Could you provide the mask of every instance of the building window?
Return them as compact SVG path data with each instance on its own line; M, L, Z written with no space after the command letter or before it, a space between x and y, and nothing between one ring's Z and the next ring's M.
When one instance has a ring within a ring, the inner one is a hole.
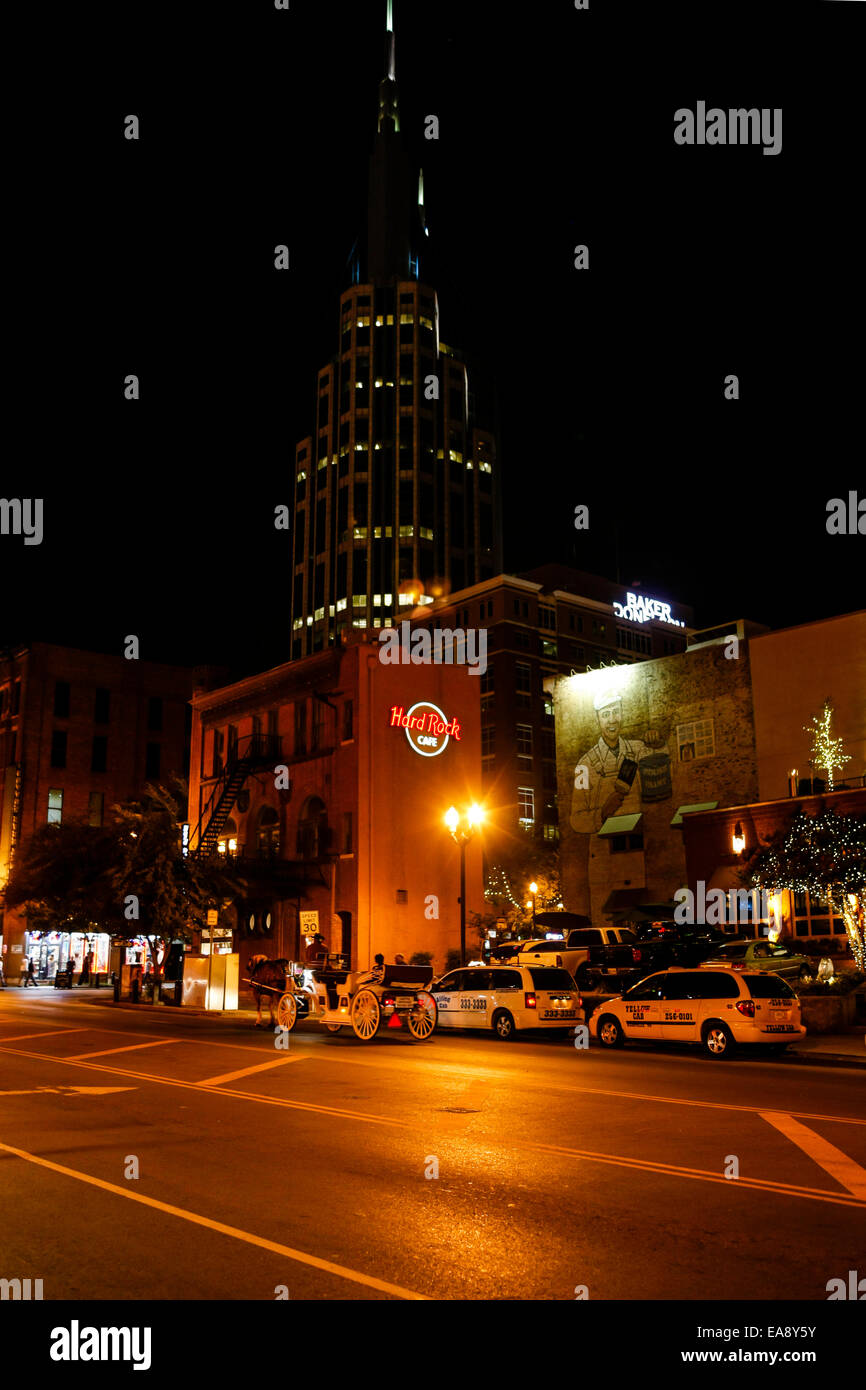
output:
M213 730L213 739L212 776L216 777L220 776L223 770L224 731L218 730Z
M515 688L516 702L518 706L528 706L531 700L532 688L532 677L531 668L528 663L519 662L515 664Z
M482 758L495 756L495 725L486 725L482 727Z
M313 699L313 717L311 750L321 750L326 744L325 723L327 706L318 698Z
M16 679L12 688L11 714L14 716L18 714L20 710L20 705L21 683L20 679Z
M543 827L543 836L546 841L558 842L559 838L559 829L557 825L545 824Z
M110 717L110 693L107 689L101 688L97 688L95 692L94 709L94 722L101 724L108 724Z
M555 609L546 605L539 604L538 612L539 616L539 626L544 629L555 630L556 626L556 620Z
M533 733L532 726L528 724L517 724L517 746L518 756L522 759L527 759L531 760L533 752Z
M148 718L147 727L150 732L161 732L163 725L163 702L161 697L151 697L148 702Z
M63 731L54 730L52 734L51 753L51 766L57 768L66 768L67 746L67 733Z
M557 642L549 639L541 639L541 653L543 658L553 659L557 659Z
M257 850L259 858L272 859L278 857L280 847L279 818L278 814L272 807L264 806L261 811L257 833Z
M69 717L70 709L70 694L71 688L69 683L65 681L55 681L54 716L65 719Z
M148 780L155 780L160 777L161 747L159 743L149 741L146 745L146 764L145 775Z
M345 812L343 818L342 852L350 855L353 851L353 818L351 812Z
M304 859L318 859L327 852L327 810L323 801L317 797L309 797L298 823L297 838L297 854Z
M612 854L643 850L643 835L639 833L624 835L617 835L609 837L610 853Z
M715 756L713 718L698 720L677 726L678 759L682 762Z
M486 696L492 696L495 690L494 681L494 672L493 663L489 662L486 669L482 674L481 679L481 692L482 698Z
M95 827L100 827L103 825L104 803L104 794L100 792L91 792L89 796L88 813L88 825Z
M306 701L298 701L295 706L295 731L294 748L296 756L306 754Z
M48 793L48 803L47 824L60 823L62 819L63 790L59 789L51 789Z
M518 812L520 824L527 830L534 826L535 818L535 798L534 787L518 787Z
M353 740L353 700L345 700L343 706L343 713L342 736L343 742Z
M93 738L92 748L91 771L101 773L107 772L107 736L102 735L98 735Z

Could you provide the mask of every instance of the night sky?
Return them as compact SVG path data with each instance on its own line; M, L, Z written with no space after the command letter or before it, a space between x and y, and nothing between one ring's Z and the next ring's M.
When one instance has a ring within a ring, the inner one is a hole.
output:
M627 6L592 1L587 14L563 0L516 6L461 0L394 0L403 137L423 168L442 337L466 352L481 419L499 432L508 571L557 560L692 606L698 627L743 617L782 627L862 607L864 537L826 534L826 502L866 483L855 411L862 400L862 225L853 216L862 144L857 50L839 39L841 4ZM81 59L49 96L37 87L23 113L15 171L30 191L15 206L12 281L25 298L6 382L19 444L4 468L2 496L45 498L44 543L0 536L0 641L46 640L119 651L126 633L141 636L141 657L254 670L288 658L289 542L272 527L273 506L290 501L294 443L312 430L316 372L335 350L344 265L362 221L384 46L385 0L293 0L287 13L260 3L225 7L113 7L109 54L97 57L97 19L80 18ZM714 106L783 108L783 149L774 157L755 147L677 147L673 139L675 109ZM126 373L141 375L142 400L123 400ZM291 270L273 269L275 244L290 245ZM127 113L141 117L141 140L122 138ZM575 244L589 244L590 271L573 269ZM424 116L440 117L440 141L423 140ZM590 532L574 531L574 507L589 506ZM723 399L727 373L739 375L741 400Z

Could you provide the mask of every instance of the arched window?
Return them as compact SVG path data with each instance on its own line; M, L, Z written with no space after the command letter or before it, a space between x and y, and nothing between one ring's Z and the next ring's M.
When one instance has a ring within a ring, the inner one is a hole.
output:
M263 858L274 858L278 856L280 847L279 820L278 814L272 807L264 806L260 812L257 836L258 857Z
M219 837L217 846L219 854L229 857L235 856L238 850L237 831L237 825L234 819L229 817Z
M297 841L297 855L305 859L316 859L325 855L328 845L327 810L324 803L320 798L314 796L308 798L302 809L298 824Z

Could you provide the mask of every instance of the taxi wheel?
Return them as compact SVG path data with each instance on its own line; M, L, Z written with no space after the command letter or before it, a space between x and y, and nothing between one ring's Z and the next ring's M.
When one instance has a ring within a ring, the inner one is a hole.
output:
M498 1010L494 1015L492 1021L492 1029L498 1039L505 1041L513 1040L516 1032L514 1020L511 1014L505 1010Z
M722 1022L712 1022L704 1026L702 1040L705 1052L711 1057L718 1058L731 1055L735 1048L734 1040L728 1028Z
M604 1046L610 1048L620 1048L624 1045L625 1039L622 1027L618 1019L611 1015L605 1015L600 1019L597 1031L599 1042Z

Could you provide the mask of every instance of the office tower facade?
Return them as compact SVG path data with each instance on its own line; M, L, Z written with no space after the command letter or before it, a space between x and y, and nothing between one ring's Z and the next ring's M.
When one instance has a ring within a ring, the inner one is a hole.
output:
M413 171L401 134L393 32L389 7L385 75L379 86L378 120L370 166L366 232L357 241L349 261L349 285L341 295L337 347L332 360L317 373L314 431L296 448L292 565L291 656L298 659L338 643L346 629L389 626L403 611L492 577L502 568L498 467L494 435L476 422L466 363L440 336L438 293L424 278L429 260L422 171Z

